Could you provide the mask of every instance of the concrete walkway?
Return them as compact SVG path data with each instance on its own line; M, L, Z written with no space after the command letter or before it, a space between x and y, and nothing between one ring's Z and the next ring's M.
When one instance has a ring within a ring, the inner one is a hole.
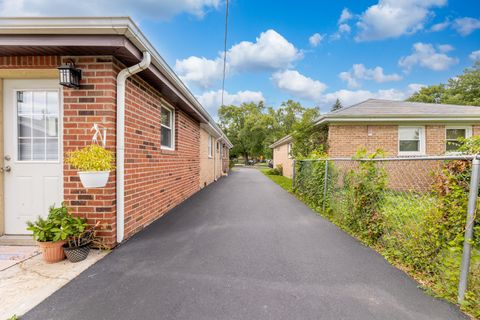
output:
M83 273L30 312L23 319L116 319L314 319L467 319L451 304L432 298L417 288L417 284L401 271L391 266L379 255L313 212L256 170L238 169L226 178L198 193Z

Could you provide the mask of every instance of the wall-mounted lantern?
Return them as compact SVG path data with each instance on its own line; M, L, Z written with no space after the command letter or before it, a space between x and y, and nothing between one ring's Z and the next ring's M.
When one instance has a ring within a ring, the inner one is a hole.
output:
M58 67L59 72L60 84L61 85L66 87L78 89L80 86L81 74L81 70L75 68L75 65L73 61L70 61Z

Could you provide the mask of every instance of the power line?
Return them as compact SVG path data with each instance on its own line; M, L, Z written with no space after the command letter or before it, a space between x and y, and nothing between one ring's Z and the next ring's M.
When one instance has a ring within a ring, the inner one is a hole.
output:
M228 20L229 2L230 1L226 0L226 6L225 25L224 44L223 70L222 87L221 102L221 106L225 105L224 104L225 81L226 73L226 65L227 49L227 45L228 25Z

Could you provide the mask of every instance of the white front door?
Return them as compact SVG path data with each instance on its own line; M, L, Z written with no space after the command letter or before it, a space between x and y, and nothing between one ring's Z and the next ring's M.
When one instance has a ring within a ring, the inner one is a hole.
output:
M62 118L61 93L57 80L4 80L4 150L3 169L5 194L4 198L5 208L5 234L30 234L26 229L26 222L35 220L39 216L47 217L49 206L54 205L59 206L63 200L63 167L61 122Z

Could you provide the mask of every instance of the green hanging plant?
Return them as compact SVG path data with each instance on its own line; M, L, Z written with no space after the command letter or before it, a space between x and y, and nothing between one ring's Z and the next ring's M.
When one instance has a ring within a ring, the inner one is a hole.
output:
M91 145L83 148L69 153L66 162L72 166L80 171L110 171L115 168L113 164L114 159L113 152L106 149L96 144Z

